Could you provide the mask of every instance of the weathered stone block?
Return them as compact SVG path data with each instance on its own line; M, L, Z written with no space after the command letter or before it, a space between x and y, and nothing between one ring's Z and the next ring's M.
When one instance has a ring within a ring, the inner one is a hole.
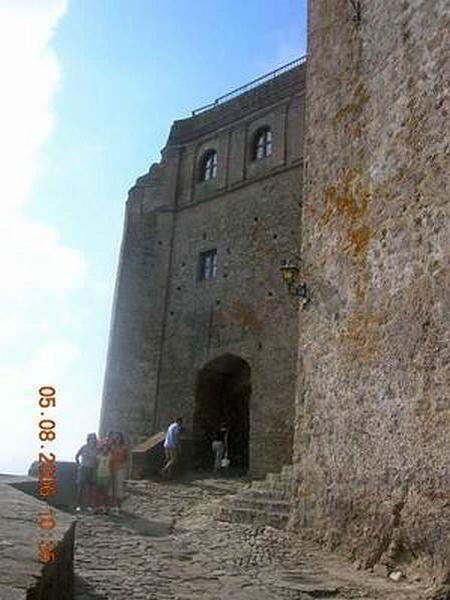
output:
M12 487L6 483L0 483L0 597L5 600L73 600L73 550L75 521L72 516L52 508L55 526L49 530L39 527L40 514L47 513L50 507L46 504ZM55 558L53 562L44 563L40 561L40 545L51 538L55 544ZM17 482L17 477L10 480Z

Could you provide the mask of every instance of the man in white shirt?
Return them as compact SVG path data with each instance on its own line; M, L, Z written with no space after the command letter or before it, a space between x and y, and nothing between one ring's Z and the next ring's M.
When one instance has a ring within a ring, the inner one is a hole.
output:
M182 418L178 417L168 428L166 434L164 442L164 448L166 460L166 464L162 470L163 477L168 479L172 477L172 472L179 459L179 434L182 428Z

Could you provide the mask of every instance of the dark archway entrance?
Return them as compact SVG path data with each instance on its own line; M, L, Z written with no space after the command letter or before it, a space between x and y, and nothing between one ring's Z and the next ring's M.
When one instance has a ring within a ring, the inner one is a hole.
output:
M195 442L195 453L194 458L196 467L210 469L212 465L212 454L211 445L216 431L224 421L230 426L229 444L229 457L231 461L230 471L235 474L244 473L248 470L249 462L249 407L251 392L251 370L249 364L244 360L235 355L227 354L210 361L198 373L196 383L194 416L193 423Z

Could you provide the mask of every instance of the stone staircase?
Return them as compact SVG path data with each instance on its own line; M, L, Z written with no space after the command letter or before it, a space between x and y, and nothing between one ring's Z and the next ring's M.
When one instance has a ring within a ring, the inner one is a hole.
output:
M215 512L215 518L222 521L268 525L282 529L286 527L289 515L290 500L292 492L292 485L293 475L292 466L284 466L280 473L269 473L264 480L255 481L238 493L226 496L217 506Z

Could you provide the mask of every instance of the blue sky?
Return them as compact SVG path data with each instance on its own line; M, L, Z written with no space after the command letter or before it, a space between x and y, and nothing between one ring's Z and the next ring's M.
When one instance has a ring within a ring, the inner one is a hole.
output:
M0 99L0 155L4 195L0 205L0 264L3 274L0 298L0 374L3 388L2 409L6 424L0 440L0 472L24 472L39 452L37 394L40 385L51 384L57 388L57 408L45 416L56 421L57 440L45 447L62 459L71 459L87 432L97 430L112 297L127 189L158 159L173 120L188 116L191 110L305 53L306 0L189 0L2 0L0 9L0 74L7 90Z

